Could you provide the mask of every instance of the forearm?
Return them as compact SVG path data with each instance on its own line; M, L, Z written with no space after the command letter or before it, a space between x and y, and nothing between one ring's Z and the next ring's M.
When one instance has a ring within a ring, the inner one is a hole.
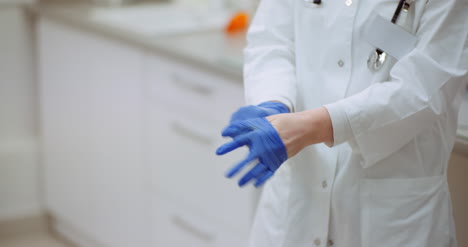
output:
M333 132L332 123L328 112L325 107L321 107L301 112L276 115L268 117L268 119L278 132L287 150L288 156L290 158L294 156L307 146L319 143L333 143Z

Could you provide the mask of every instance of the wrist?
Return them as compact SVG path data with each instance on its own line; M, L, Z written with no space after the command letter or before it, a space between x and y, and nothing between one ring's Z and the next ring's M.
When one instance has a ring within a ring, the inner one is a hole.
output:
M326 108L324 107L320 107L315 109L304 111L297 114L301 115L302 122L305 127L303 138L305 139L302 142L304 147L315 144L320 143L333 143L333 128L330 116Z

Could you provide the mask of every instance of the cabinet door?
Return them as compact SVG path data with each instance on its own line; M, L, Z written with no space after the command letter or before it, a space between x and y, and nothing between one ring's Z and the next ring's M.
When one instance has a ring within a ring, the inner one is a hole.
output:
M182 64L166 59L153 56L149 58L145 65L145 76L148 80L147 89L149 98L170 106L170 109L176 109L184 111L188 111L209 121L217 121L223 125L227 124L232 113L244 104L244 99L243 86L241 81L234 81L215 74L212 72L200 70L189 64ZM217 132L220 133L220 128Z
M155 202L153 219L154 225L154 232L152 235L154 242L153 246L158 247L181 247L185 246L196 247L235 247L246 246L247 242L245 236L240 235L229 228L221 226L201 215L191 214L191 210L185 207L186 205L172 201L163 197L154 197Z
M148 246L149 241L147 211L148 200L144 185L145 177L142 163L141 112L142 91L141 86L141 55L139 51L131 47L67 26L44 19L39 22L39 37L40 111L43 153L45 192L47 208L60 220L64 220L83 233L106 246L121 247Z
M246 150L239 150L225 157L216 157L215 153L216 147L220 145L222 141L218 134L223 125L200 119L188 112L173 112L164 110L154 106L155 113L149 122L152 129L149 133L150 143L148 151L153 187L157 192L191 208L194 214L202 215L222 225L232 227L236 232L246 234L250 226L251 218L255 203L255 195L252 187L238 188L236 180L229 180L224 177L225 170L243 158Z
M224 177L225 171L230 167L244 158L247 150L245 148L221 157L215 155L216 148L228 139L221 138L220 133L222 129L226 125L233 110L243 104L243 95L241 85L230 82L194 71L182 65L170 68L165 65L158 65L154 58L149 79L148 114L148 155L153 187L158 193L166 196L190 209L189 215L197 215L233 231L245 240L249 230L257 196L257 190L250 186L241 189L237 185L237 179L229 180ZM201 85L212 92L207 95L192 89ZM172 80L174 74L181 76L183 81L179 82Z

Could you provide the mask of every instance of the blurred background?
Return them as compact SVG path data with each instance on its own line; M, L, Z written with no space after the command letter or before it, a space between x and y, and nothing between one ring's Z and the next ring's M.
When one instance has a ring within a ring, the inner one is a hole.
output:
M245 149L221 158L214 156L215 148L224 141L218 135L234 110L243 105L242 72L242 51L245 46L245 31L259 0L174 0L170 1L114 0L0 0L0 247L131 247L140 246L171 247L188 246L233 247L245 246L260 191L252 188L239 189L234 181L225 180L223 172L243 156ZM458 137L449 168L449 178L460 247L468 246L468 116L468 93L466 93L460 115Z

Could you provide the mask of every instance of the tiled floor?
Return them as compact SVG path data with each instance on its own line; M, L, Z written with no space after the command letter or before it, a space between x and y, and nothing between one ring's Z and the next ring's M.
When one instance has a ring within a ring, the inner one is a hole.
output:
M31 233L27 233L8 236L2 236L0 239L0 247L70 247L62 242L56 239L47 233L45 232L35 232Z

